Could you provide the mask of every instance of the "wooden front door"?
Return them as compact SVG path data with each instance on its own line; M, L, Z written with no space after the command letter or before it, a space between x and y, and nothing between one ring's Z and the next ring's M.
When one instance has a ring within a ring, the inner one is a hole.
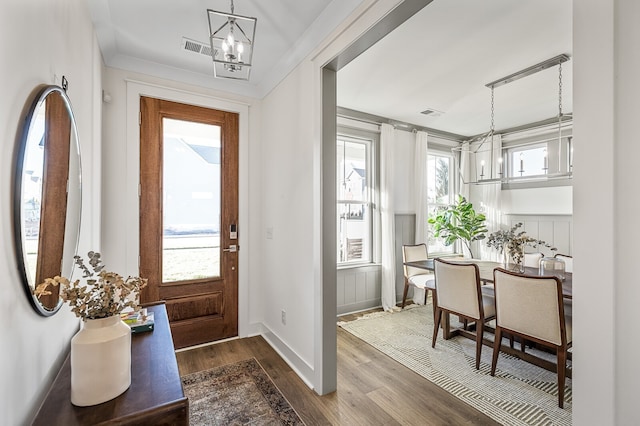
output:
M238 131L238 114L145 97L141 97L140 150L140 275L150 281L141 296L142 303L165 300L176 349L235 336L238 332Z

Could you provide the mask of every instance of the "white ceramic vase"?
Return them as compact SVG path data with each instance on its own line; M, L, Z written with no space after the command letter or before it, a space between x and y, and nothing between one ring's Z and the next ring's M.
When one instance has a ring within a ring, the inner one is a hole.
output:
M74 406L87 406L96 405L113 399L128 389L131 383L131 331L129 326L122 322L118 314L107 318L84 320L81 330L71 339L71 401Z

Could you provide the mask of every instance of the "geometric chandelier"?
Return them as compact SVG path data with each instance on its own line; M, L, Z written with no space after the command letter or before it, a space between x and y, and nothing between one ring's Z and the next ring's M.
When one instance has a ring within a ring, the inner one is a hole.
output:
M231 14L207 9L209 24L210 41L214 66L214 76L218 78L225 78L243 80L248 80L251 68L257 19L234 14L234 7L233 0L231 0Z
M484 85L491 89L491 122L490 131L468 142L473 143L480 142L472 149L470 145L452 148L452 151L461 151L460 162L466 161L466 172L470 179L465 179L464 172L461 166L460 175L463 183L479 184L505 182L510 182L512 176L517 176L511 173L519 172L522 178L524 170L522 153L520 157L520 169L514 164L509 164L509 171L503 170L503 162L504 148L501 143L497 153L494 144L494 89L498 87L558 65L558 114L557 119L558 134L556 138L536 140L536 143L548 142L557 140L558 152L554 157L558 159L558 165L553 174L548 173L549 168L548 164L547 149L543 150L541 164L545 179L550 179L572 177L572 154L563 154L568 156L568 170L563 170L561 163L562 157L561 150L563 113L562 112L562 64L570 59L569 55L561 54ZM527 179L540 179L539 175L528 175ZM487 166L487 159L489 172L485 176L485 166ZM491 147L482 149L485 143L489 143ZM466 157L461 156L464 152ZM513 162L517 164L515 158ZM479 165L476 163L481 160Z

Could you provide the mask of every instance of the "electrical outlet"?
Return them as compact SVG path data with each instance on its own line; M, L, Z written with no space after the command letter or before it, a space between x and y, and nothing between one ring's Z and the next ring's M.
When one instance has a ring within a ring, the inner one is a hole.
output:
M283 309L281 312L281 320L283 325L286 325L286 311Z

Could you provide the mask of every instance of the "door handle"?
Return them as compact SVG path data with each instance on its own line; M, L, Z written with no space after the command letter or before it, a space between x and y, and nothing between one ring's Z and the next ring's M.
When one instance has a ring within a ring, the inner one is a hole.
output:
M227 248L224 248L223 251L226 252L235 252L239 251L239 245L231 245Z

